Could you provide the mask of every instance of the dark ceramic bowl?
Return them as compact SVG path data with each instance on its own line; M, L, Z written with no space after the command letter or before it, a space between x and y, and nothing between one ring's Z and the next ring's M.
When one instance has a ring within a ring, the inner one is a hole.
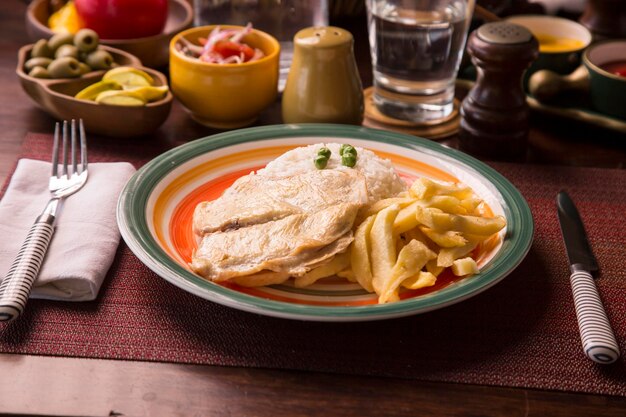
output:
M589 72L591 99L593 107L600 112L615 117L626 120L626 77L617 75L607 70L607 64L616 63L621 63L622 67L626 67L626 39L617 39L615 40L608 40L596 43L587 48L583 56L583 63Z

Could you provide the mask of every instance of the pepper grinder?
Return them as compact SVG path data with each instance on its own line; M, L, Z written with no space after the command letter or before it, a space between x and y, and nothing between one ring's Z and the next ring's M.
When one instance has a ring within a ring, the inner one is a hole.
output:
M580 18L579 22L588 28L594 36L594 40L598 40L608 38L622 38L626 37L626 3L622 0L588 0L584 13Z
M539 55L538 41L527 28L504 21L484 24L470 35L467 48L473 63L477 69L477 81L461 104L461 130L459 136L459 145L461 149L470 153L492 159L511 160L522 160L525 155L528 142L529 110L522 84L522 78L525 71Z

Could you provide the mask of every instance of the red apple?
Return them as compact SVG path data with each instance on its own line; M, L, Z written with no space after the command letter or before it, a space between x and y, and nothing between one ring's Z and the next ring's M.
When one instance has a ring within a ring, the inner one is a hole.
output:
M93 29L103 39L128 39L146 37L161 33L166 23L168 10L168 0L74 0L77 11L87 27Z

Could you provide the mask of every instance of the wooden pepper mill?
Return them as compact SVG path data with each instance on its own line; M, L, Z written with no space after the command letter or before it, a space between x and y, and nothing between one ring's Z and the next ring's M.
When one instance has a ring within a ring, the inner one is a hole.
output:
M626 2L622 0L588 0L585 10L579 21L591 31L596 41L601 39L610 38L622 38L626 37Z
M528 29L505 21L484 24L471 34L468 41L468 51L477 70L477 81L464 100L461 106L461 130L459 136L459 144L461 149L470 153L492 159L509 160L520 160L524 158L528 142L529 110L522 84L523 73L539 55L538 42Z

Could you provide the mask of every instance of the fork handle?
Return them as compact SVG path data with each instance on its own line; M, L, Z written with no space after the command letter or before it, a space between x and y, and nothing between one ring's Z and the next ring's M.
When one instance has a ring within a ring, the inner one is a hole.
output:
M43 214L33 224L23 244L8 273L0 284L0 321L10 321L20 316L23 312L33 284L37 277L54 231L54 216L47 214Z

